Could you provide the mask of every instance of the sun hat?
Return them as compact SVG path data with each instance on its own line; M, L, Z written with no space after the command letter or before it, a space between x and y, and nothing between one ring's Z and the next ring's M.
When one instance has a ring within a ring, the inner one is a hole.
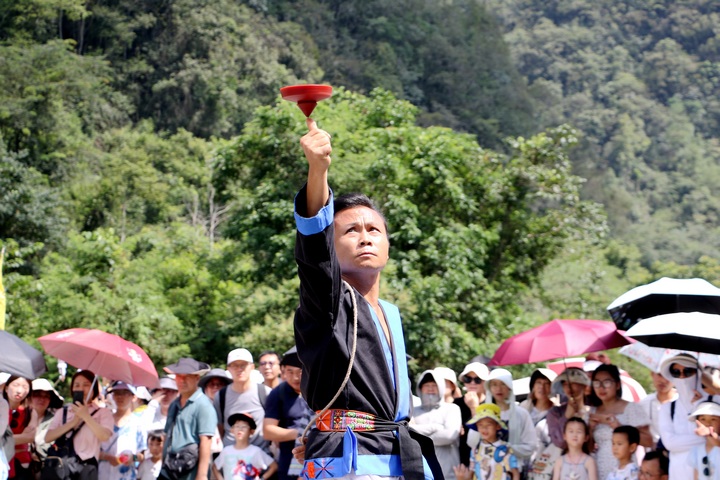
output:
M489 370L487 366L479 362L473 362L465 366L465 367L459 376L461 379L466 375L471 372L475 373L482 381L487 381L489 376Z
M660 367L659 371L663 377L672 381L673 379L670 373L670 366L675 363L683 366L683 367L700 369L700 367L697 358L693 354L687 353L681 353L663 361Z
M210 370L210 366L204 362L200 362L194 359L184 357L179 359L176 363L164 367L164 371L171 374L194 375L202 375L206 373Z
M688 417L689 422L694 422L701 415L707 415L716 416L720 417L720 404L713 402L709 401L705 401L700 403Z
M242 348L237 348L228 353L227 360L226 364L229 365L236 361L244 361L250 363L254 363L252 355L248 349Z
M587 373L581 369L576 367L567 367L563 372L556 376L552 383L554 386L562 384L562 382L566 382L580 384L586 386L591 386L591 380Z
M443 378L443 379L451 382L454 386L454 390L458 388L458 382L457 377L454 371L447 367L436 367L435 370L439 377Z
M475 409L475 414L467 423L467 425L471 425L475 424L479 421L484 418L490 418L498 423L503 429L507 429L507 425L505 423L501 418L501 411L499 406L495 404L487 403L478 405Z
M152 397L150 393L147 388L148 387L142 386L138 386L137 388L136 386L136 391L135 395L140 399L142 400L149 401L148 402L152 400Z
M257 427L256 423L253 418L251 414L246 412L237 413L231 414L228 418L228 423L231 427L238 421L244 421L248 423L251 429L251 430L255 430Z
M51 397L49 407L52 408L59 408L63 406L64 399L47 379L41 378L32 380L32 391L45 391L50 393Z
M552 383L558 375L552 370L547 368L537 368L531 375L529 382L529 388L531 391L535 383L538 379L543 378L547 379L548 381Z
M134 396L136 393L136 388L133 386L126 383L122 381L114 381L107 389L107 393L112 393L116 391L123 390L130 391Z
M500 381L506 385L512 392L513 390L513 380L511 372L506 369L498 368L491 371L487 379L488 384L489 383L494 380Z
M169 377L161 377L159 380L158 387L152 389L152 393L160 389L165 389L178 391L177 385L174 379Z
M224 369L218 368L213 368L201 378L198 384L199 388L204 390L206 385L211 379L216 378L220 379L226 386L232 383L232 379Z

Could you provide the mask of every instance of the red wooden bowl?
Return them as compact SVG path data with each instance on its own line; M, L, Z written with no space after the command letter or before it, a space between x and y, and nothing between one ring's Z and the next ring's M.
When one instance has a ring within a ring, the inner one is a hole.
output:
M333 90L331 86L327 85L309 84L282 87L280 90L283 99L297 103L299 107L306 117L309 117L319 101L329 98L332 94Z

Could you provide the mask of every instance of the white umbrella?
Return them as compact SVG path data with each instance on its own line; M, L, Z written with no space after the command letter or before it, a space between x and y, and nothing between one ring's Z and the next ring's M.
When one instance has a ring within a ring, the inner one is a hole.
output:
M648 345L663 348L673 348L684 351L714 353L720 352L720 315L697 312L681 312L661 315L641 321L627 331L626 335Z
M638 341L632 344L620 348L619 353L636 361L654 372L659 372L660 367L665 360L681 353L691 353L698 358L699 363L703 366L707 366L720 367L720 356L707 353L687 352L681 350L666 348L652 347Z
M618 329L626 330L639 321L643 319L676 312L700 312L716 314L720 314L720 289L703 279L698 278L688 279L679 279L664 277L657 281L631 289L613 301L607 308Z

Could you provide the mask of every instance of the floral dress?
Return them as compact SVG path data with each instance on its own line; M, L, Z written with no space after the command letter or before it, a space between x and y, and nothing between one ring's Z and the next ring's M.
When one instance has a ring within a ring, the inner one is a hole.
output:
M617 459L612 455L612 436L613 428L605 424L599 424L593 428L593 438L598 448L594 454L597 464L599 479L606 479L609 473L615 471L618 467ZM650 420L646 410L639 403L628 403L625 408L624 413L614 415L620 424L640 427L649 425ZM591 408L591 413L595 413L595 408Z

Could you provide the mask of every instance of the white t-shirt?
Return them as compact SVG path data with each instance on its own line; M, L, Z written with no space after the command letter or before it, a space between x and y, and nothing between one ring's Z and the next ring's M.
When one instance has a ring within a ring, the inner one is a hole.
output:
M158 478L160 471L162 467L162 460L158 460L157 462L153 462L152 458L148 457L143 460L138 469L138 473L137 476L138 480L154 480Z
M257 446L251 445L243 449L238 449L234 445L224 447L220 454L215 460L215 466L222 471L224 480L252 480L258 478L262 472L266 470L274 461L270 456Z

